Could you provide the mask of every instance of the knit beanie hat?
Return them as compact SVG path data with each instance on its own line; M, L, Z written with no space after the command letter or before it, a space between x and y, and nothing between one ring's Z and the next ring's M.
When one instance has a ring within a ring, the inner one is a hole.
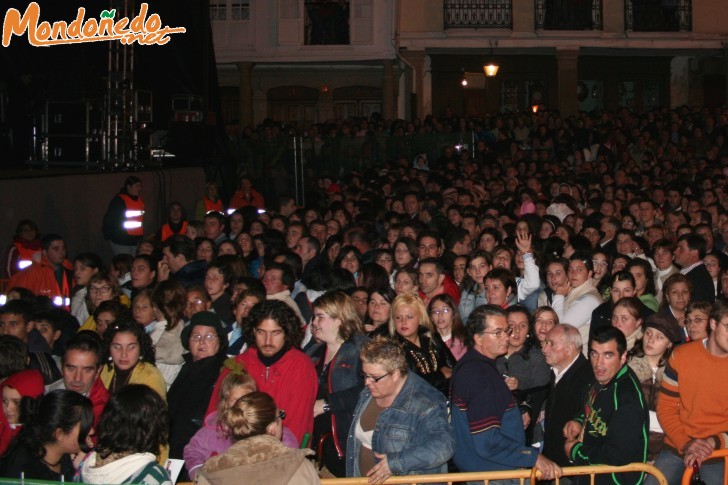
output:
M675 344L679 344L682 340L682 334L678 323L677 322L659 314L652 314L646 319L644 327L646 329L651 327L659 331L665 335L669 341Z

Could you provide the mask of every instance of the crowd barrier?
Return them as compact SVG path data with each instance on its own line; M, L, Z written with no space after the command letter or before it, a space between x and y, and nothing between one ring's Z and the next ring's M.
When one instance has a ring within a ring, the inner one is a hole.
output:
M722 457L724 461L724 484L728 483L728 449L723 449L712 452L709 459ZM686 468L682 480L682 485L690 485L692 480L693 472L692 468Z
M523 485L528 483L538 476L535 468L533 469L510 470L504 471L456 473L423 475L393 476L387 479L383 484L390 485L441 483L453 484L471 482L481 483L488 485L491 480L498 480L517 479ZM590 476L592 484L596 475L626 472L643 472L654 477L660 485L669 484L664 476L658 469L651 465L642 463L633 463L625 466L609 466L603 465L567 467L562 469L565 477L582 476ZM345 478L325 479L321 480L322 485L365 485L369 482L367 477L359 477L355 478ZM559 485L560 480L554 482Z
M539 476L535 468L528 469L501 471L421 475L393 476L387 479L383 484L390 485L440 483L452 484L470 482L481 482L488 485L490 480L518 479L522 485ZM590 476L592 484L596 475L624 472L642 472L654 476L660 485L668 485L667 481L663 474L654 466L642 463L635 463L624 466L607 466L603 465L568 467L563 469L565 477L581 476ZM365 476L355 478L326 478L321 480L322 485L364 485L369 482ZM53 482L38 480L22 480L0 479L0 485L56 485L63 482ZM177 485L194 485L193 482L177 482ZM716 456L725 456L728 454L724 453ZM560 480L554 482L559 485ZM684 478L683 484L687 483Z

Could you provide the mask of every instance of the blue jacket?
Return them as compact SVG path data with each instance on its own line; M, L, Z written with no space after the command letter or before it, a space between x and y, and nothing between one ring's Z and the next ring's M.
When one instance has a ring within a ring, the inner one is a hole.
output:
M454 443L449 429L446 402L442 394L413 372L409 372L404 385L390 407L384 410L378 418L372 437L372 451L382 454L386 454L389 467L394 475L410 475L443 473L447 472L447 462L454 452ZM362 392L354 415L348 439L346 471L347 477L360 476L359 457L361 443L355 436L356 426L371 399L370 391L365 387Z
M451 381L451 425L457 445L454 461L461 472L482 471L490 471L532 467L537 460L538 452L535 448L525 446L525 437L520 409L498 370L495 361L483 355L474 349L469 349L455 367Z
M343 343L339 350L332 360L327 383L319 383L327 386L334 443L338 454L342 458L346 456L347 434L351 426L353 412L356 407L364 383L360 375L361 371L361 362L360 355L361 345L370 339L364 335L356 334ZM324 351L322 347L326 344L317 344L305 350L316 367Z

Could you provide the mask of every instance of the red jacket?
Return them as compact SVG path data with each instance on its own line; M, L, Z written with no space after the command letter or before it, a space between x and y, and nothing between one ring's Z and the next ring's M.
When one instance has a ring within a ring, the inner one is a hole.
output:
M440 289L433 297L439 294L447 294L452 297L456 305L458 305L460 301L461 296L460 289L457 284L452 277L448 274L446 274ZM425 306L428 306L430 301L423 292L419 291L418 293L419 297L424 301Z
M265 392L272 396L277 406L286 412L285 426L292 431L300 443L305 433L313 433L313 410L318 388L318 383L316 371L309 357L298 349L291 349L269 368L260 361L257 348L252 347L234 358L236 362L243 365L250 376L255 380L258 391ZM230 369L224 368L221 373L215 386L206 414L216 411L219 400L219 390L222 380L230 373Z
M106 388L100 378L97 378L90 389L87 397L92 401L94 418L94 427L97 427L99 423L101 415L110 397L110 393Z

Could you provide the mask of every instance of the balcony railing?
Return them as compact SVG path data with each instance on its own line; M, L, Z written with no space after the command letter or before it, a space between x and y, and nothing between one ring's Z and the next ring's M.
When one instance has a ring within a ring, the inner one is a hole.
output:
M512 28L512 5L511 0L445 0L444 9L445 7L445 29L467 28L471 29L486 28L504 28L508 29Z
M602 30L602 0L535 0L535 28L546 30Z
M657 32L689 32L692 28L692 0L625 0L625 30L630 31Z

